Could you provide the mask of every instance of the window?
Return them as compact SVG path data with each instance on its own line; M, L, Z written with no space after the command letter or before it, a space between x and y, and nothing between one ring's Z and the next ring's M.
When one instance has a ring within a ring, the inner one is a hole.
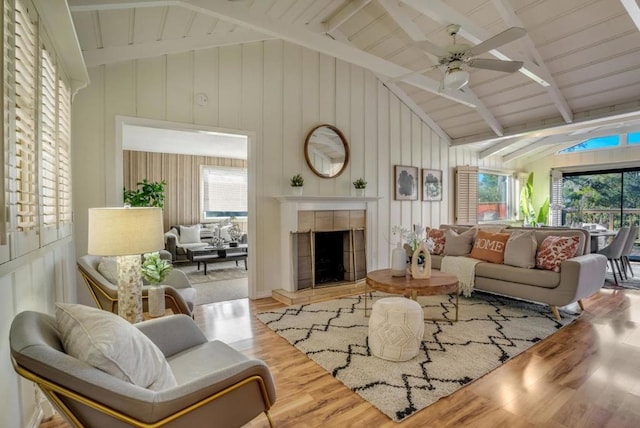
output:
M202 220L224 217L246 217L248 209L247 206L247 168L217 166L203 165L200 169L200 192Z
M636 132L638 133L629 133L627 137L627 143L630 144L640 144L640 132Z
M510 174L489 172L480 172L478 175L478 193L477 218L479 222L487 221L510 220L512 213L512 196L514 192L513 186L514 180Z

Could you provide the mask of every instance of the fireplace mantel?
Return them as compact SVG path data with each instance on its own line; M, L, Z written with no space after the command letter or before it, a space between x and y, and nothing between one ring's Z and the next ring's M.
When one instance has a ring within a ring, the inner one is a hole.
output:
M280 196L275 196L275 198L282 202L294 202L298 203L303 202L325 202L329 203L360 202L374 202L383 198L376 196L366 196L362 197L354 196L324 196L302 195L284 195Z

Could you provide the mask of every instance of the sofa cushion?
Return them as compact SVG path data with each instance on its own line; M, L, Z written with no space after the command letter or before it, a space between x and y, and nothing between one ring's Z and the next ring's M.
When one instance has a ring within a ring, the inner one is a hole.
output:
M183 244L200 243L200 225L186 226L180 226L180 243Z
M120 379L148 389L157 391L177 386L172 370L159 348L146 336L134 326L122 318L110 312L77 304L57 303L56 318L64 349L66 353Z
M445 248L444 253L445 255L458 256L468 255L471 251L474 235L475 237L475 229L470 229L460 234L457 233L453 230L450 229L445 231Z
M543 269L552 270L556 272L560 272L560 266L562 262L570 258L574 257L580 243L580 237L576 236L571 237L553 236L547 236L542 243L539 248L536 255L536 267Z
M97 267L98 272L108 281L113 284L118 284L117 266L117 262L115 257L102 257Z
M527 231L513 231L510 236L507 242L504 257L504 264L529 269L535 267L535 259L537 247L534 231L529 230Z
M506 233L495 233L484 230L478 230L476 235L470 255L473 258L490 262L502 264L504 260L504 255L507 242L511 234Z
M427 238L433 240L433 247L430 253L436 255L441 255L444 251L446 239L445 236L445 230L441 229L427 228Z
M558 286L560 282L560 274L550 270L530 269L524 272L522 268L502 264L486 263L483 262L476 265L476 280L480 277L514 283L514 290L518 288L517 284L525 284L538 287L547 288L554 288ZM505 294L517 296L519 292L507 293L505 289Z

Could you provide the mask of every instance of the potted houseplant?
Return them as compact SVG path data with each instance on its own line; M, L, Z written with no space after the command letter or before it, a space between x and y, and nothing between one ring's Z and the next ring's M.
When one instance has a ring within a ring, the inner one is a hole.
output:
M299 174L295 174L290 180L290 184L293 189L295 195L301 195L303 190L304 180L304 178Z
M359 178L353 182L354 187L356 190L356 195L359 196L364 196L367 183L364 179L365 178Z
M163 180L159 182L151 182L144 178L143 181L137 183L138 189L132 190L123 189L123 197L124 203L132 207L159 207L163 209L165 197L165 187L167 183Z
M159 252L155 252L144 254L145 261L142 264L141 273L144 279L148 281L151 285L148 291L148 309L150 317L156 317L164 315L165 310L164 289L160 285L166 278L173 268L170 262L160 258Z
M236 247L242 235L242 232L238 224L233 224L233 225L228 231L231 241L229 245L231 246L229 247Z

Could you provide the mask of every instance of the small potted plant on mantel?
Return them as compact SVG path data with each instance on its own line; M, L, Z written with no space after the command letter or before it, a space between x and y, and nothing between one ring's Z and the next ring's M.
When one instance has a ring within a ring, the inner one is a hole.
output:
M367 184L367 182L363 179L365 178L359 178L353 182L354 187L356 190L356 196L361 197L365 196L365 191Z
M293 190L294 195L302 195L303 191L304 179L300 174L295 174L290 180L290 184Z

